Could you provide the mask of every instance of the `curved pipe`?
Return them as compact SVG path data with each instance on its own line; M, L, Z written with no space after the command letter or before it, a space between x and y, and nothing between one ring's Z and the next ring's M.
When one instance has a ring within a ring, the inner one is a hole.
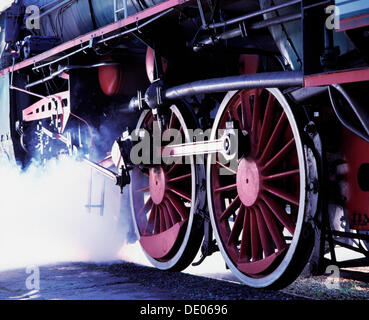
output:
M367 111L358 103L353 101L352 98L341 85L335 84L329 87L329 94L332 106L335 113L337 117L344 126L351 131L369 143L369 125L368 127L369 119L369 115ZM352 119L348 119L338 101L337 103L335 92L340 94L346 101L349 105L353 114L358 122L359 127L353 123L352 124ZM335 91L334 93L333 88Z
M220 78L216 78L197 81L185 84L168 89L164 89L162 84L157 83L153 83L146 92L144 100L140 93L139 96L131 99L128 109L132 112L143 108L142 103L143 99L148 107L152 109L156 108L161 104L163 100L177 100L189 96L225 92L244 89L267 88L280 88L303 87L303 72L297 71L290 71L286 72L268 72L235 76Z
M299 87L303 87L303 73L298 71L292 71L288 72L267 72L261 73L227 77L225 78L217 78L197 81L167 89L164 93L164 97L169 100L174 100L188 96L221 92L226 92L236 90L262 88L276 88Z

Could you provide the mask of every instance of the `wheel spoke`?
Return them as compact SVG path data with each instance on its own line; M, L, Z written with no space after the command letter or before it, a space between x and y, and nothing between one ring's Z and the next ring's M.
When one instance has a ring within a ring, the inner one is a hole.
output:
M156 206L155 214L154 227L154 234L156 234L160 233L160 211L158 206Z
M176 196L171 195L170 193L166 193L166 199L168 199L171 204L180 215L183 220L187 220L188 218L188 210L183 204L181 201L177 200Z
M282 250L286 247L286 243L283 237L283 236L282 232L274 218L274 217L269 208L262 202L259 203L260 210L263 216L265 222L271 235L277 250Z
M256 217L255 212L250 209L251 221L251 244L252 258L253 262L259 260L263 258L262 253L262 249L260 241L259 232Z
M220 220L228 219L237 209L240 206L241 202L239 196L237 196L226 209L222 214L220 218Z
M295 230L295 227L293 223L287 214L278 203L271 198L263 194L262 198L269 208L274 215L291 234L293 235Z
M176 143L180 144L181 143L186 142L182 140L183 130L183 129L181 126L178 131L177 135L173 141Z
M251 127L251 123L250 122L252 118L251 107L249 99L249 94L245 94L243 91L241 94L241 105L242 121L244 129L248 129Z
M180 163L174 162L175 163L171 164L169 169L166 174L167 174L167 176L171 175L179 169L179 168L184 167L183 163L179 162Z
M158 207L159 211L160 223L160 233L164 232L166 229L165 218L164 214L163 207L159 205Z
M273 146L276 144L276 140L280 137L283 129L286 123L287 118L285 113L283 112L278 121L277 125L276 125L270 138L260 157L260 161L263 163L271 154L273 150Z
M285 156L291 151L295 144L295 140L293 137L274 157L265 164L261 170L262 171L264 171L272 168L277 164L284 160L285 160Z
M276 99L275 98L272 94L269 94L268 100L266 108L262 125L260 132L259 139L257 147L257 151L256 154L259 155L261 149L267 142L269 138L268 134L270 131L272 127L272 123L273 111Z
M266 185L264 185L264 190L265 190L270 193L281 199L286 200L286 201L296 205L297 207L299 204L299 199L295 196L288 193L280 189L278 189L274 187Z
M233 170L232 168L228 167L220 162L218 161L216 161L216 164L220 166L234 174L237 174L237 171Z
M149 191L149 186L147 186L136 190L136 192L142 192Z
M238 239L239 236L242 230L244 217L244 208L242 205L239 210L233 225L233 227L228 239L228 245L237 245Z
M254 90L254 96L253 94L254 99L253 114L252 121L251 132L253 133L252 136L254 137L255 141L258 135L258 127L260 119L261 109L261 103L258 90Z
M263 180L268 181L281 179L296 175L298 175L300 171L299 169L294 169L296 170L292 170L279 173L263 177Z
M265 256L265 257L269 256L273 253L274 253L273 241L267 227L263 217L259 209L260 208L255 207L255 211L256 215L258 228L261 241L263 250L264 250Z
M175 210L173 210L174 208L170 203L169 201L165 199L163 202L165 206L171 220L172 225L173 225L180 221L180 218L178 214Z
M168 180L167 182L169 183L181 181L191 179L192 175L190 172L189 174L187 174L173 178Z
M170 119L168 125L168 129L173 129L173 124L175 119L174 117L174 113L171 113Z
M146 227L144 233L145 235L150 234L153 228L155 219L155 213L156 207L154 204L151 209L150 216L149 214L149 219L147 221Z
M240 253L240 260L245 258L249 260L251 256L251 227L250 210L247 208L245 208L243 227L241 240Z
M177 188L172 187L168 187L168 190L184 199L190 202L191 202L191 198L190 195L189 195L185 192L181 190L180 190Z
M219 192L225 192L229 191L234 190L238 187L237 186L236 184L233 184L231 185L220 187L214 190L214 191L218 193Z
M138 217L142 217L150 208L153 204L153 202L151 198L151 196L146 202L139 212L138 215Z
M165 230L167 230L172 226L172 222L169 214L165 205L164 203L161 207L162 208L165 224Z
M154 121L154 117L151 115L150 115L145 122L143 126L146 130L151 131L152 125Z

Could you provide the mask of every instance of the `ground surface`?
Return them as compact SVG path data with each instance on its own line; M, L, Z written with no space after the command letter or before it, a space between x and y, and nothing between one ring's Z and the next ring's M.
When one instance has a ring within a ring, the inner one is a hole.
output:
M329 276L301 277L285 289L278 291L252 289L240 283L238 279L227 269L220 253L218 252L209 257L199 266L191 266L182 272L165 272L152 268L138 244L125 245L119 256L120 260L108 263L83 263L79 262L51 264L29 269L21 268L4 271L0 271L0 300L6 299L15 300L27 299L66 300L197 300L298 300L304 299L335 300L356 299L369 300L369 267L346 270L338 270L337 274ZM337 250L338 256L342 258L356 258L349 253L347 257L347 252ZM35 278L40 278L39 284L40 290L35 289ZM200 259L198 254L195 260Z
M236 282L211 278L183 273L174 273L164 272L145 266L124 262L118 262L109 264L73 263L67 263L40 267L40 290L29 290L26 286L27 279L30 275L23 269L0 272L0 300L7 300L119 300L228 300L279 300L324 299L369 299L369 285L364 279L368 280L368 270L351 272L342 272L339 287L326 286L329 278L323 276L319 277L301 278L282 291L257 290L249 288Z
M90 300L94 299L155 300L175 300L230 299L235 300L248 299L287 300L299 298L288 294L280 292L250 289L242 285L183 273L170 273L157 270L144 266L140 266L130 263L98 264L75 263L55 265L40 267L40 290L27 290L26 285L26 279L30 276L24 269L0 272L0 299L67 299Z

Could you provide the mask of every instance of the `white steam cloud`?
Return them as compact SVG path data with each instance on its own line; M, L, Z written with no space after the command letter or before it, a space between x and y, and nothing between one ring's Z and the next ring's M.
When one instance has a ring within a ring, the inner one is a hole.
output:
M11 6L13 4L14 0L1 0L0 5L0 12L1 12L5 10Z
M119 257L118 253L124 244L127 227L120 214L120 206L122 199L119 189L105 180L104 215L100 215L100 208L87 209L91 170L81 163L70 159L66 159L62 161L49 163L46 169L42 169L32 166L24 172L6 162L1 162L0 167L0 270L26 267L30 265L39 265L58 262L89 261L97 262L115 260ZM98 177L98 181L93 183L91 192L92 196L91 204L101 204L102 198L102 177ZM126 203L125 210L129 208Z

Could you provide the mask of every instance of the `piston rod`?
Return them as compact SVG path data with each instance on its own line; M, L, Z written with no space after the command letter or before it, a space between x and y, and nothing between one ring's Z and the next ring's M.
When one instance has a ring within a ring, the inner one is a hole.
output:
M192 156L210 154L219 152L227 156L229 154L230 150L231 143L229 139L225 134L222 138L216 140L202 141L172 145L167 146L162 149L162 158L174 158L186 156Z

